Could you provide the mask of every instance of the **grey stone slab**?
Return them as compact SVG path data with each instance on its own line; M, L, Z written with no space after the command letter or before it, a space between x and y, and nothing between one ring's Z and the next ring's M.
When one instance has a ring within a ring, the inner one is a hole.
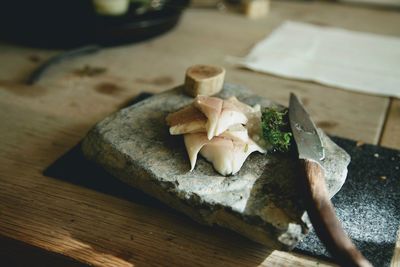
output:
M113 114L97 124L84 139L82 147L86 157L98 163L113 175L130 185L146 192L201 223L209 225L217 224L237 232L251 239L274 248L291 249L308 233L310 226L302 204L298 188L297 165L296 159L287 154L272 153L265 155L254 153L248 158L239 173L233 176L221 176L213 169L212 165L200 157L193 172L189 172L190 164L185 149L182 136L170 136L165 121L166 115L190 103L194 99L184 95L181 86L147 99ZM344 183L350 158L348 154L321 132L326 158L323 163L330 194L334 195ZM219 96L225 98L235 95L238 99L251 105L271 106L276 104L253 94L247 89L234 85L225 85Z

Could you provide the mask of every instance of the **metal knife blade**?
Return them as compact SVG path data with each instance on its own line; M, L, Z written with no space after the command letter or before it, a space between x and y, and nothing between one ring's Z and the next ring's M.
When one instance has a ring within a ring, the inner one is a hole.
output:
M296 143L300 159L307 159L312 160L317 162L321 162L325 158L324 149L316 127L314 123L307 112L304 108L295 94L291 93L290 97L289 108L289 118L290 124L295 142Z

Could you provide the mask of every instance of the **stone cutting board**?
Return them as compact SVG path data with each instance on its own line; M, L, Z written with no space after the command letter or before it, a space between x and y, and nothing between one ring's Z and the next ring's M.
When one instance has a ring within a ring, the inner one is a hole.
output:
M193 99L182 94L182 87L156 95L113 114L96 125L88 134L82 144L83 151L87 158L100 164L110 173L128 184L149 194L201 223L209 225L216 224L230 229L260 243L279 249L291 249L308 233L310 226L301 201L297 184L297 160L288 154L270 154L266 156L254 153L247 160L238 175L224 177L215 172L211 164L200 158L193 173L189 171L190 166L181 136L170 136L165 121L166 115L190 103ZM323 165L325 169L330 195L334 195L344 183L350 158L348 154L321 132L326 155ZM253 94L244 88L233 85L226 85L219 96L225 98L235 95L240 100L252 105L270 106L274 104Z

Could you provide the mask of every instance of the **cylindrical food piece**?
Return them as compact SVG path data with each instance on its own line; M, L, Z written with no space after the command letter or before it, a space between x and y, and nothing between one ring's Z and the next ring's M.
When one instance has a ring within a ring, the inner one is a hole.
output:
M188 95L195 97L198 95L205 95L210 96L216 94L221 91L224 81L225 73L225 69L221 67L208 65L195 65L188 68L186 73L185 80L185 90Z

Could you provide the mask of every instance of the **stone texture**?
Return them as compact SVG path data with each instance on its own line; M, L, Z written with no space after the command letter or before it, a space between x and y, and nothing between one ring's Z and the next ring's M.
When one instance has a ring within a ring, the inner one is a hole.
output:
M182 136L170 136L165 121L166 115L190 103L193 99L181 93L183 88L179 87L154 96L118 112L98 123L87 135L82 145L85 156L98 163L114 176L135 187L157 198L201 223L209 225L215 224L228 228L262 244L279 249L291 249L308 233L310 226L299 195L296 158L287 154L272 153L267 155L254 153L247 159L240 172L233 176L223 177L213 170L212 165L199 156L195 170L189 173L190 165L185 149ZM330 140L325 134L321 133L324 146L326 150L326 158L323 163L330 194L334 195L344 183L350 158L347 153ZM240 100L251 105L271 106L276 104L259 97L244 88L233 85L225 85L219 96L225 98L234 95Z

